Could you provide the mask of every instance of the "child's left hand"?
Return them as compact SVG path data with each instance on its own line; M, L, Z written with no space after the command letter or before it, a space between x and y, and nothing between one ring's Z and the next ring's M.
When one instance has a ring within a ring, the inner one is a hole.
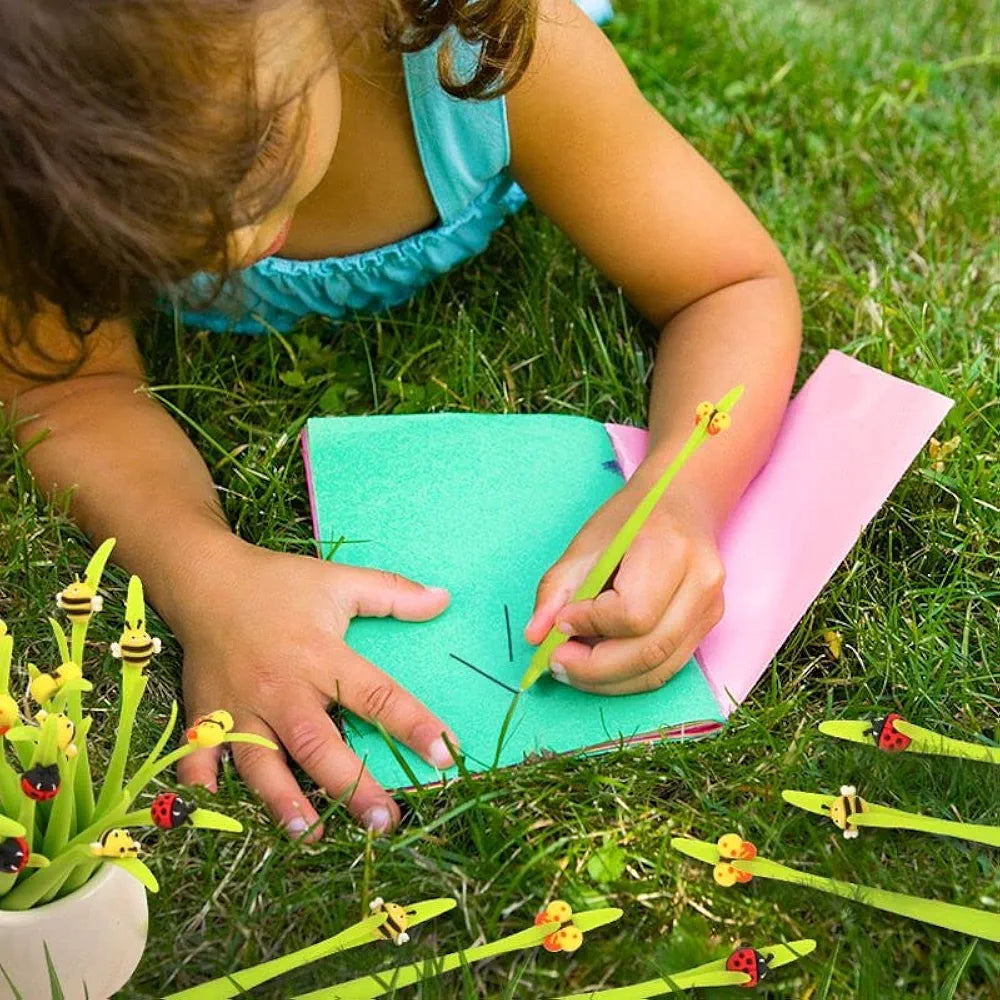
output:
M538 588L533 616L524 632L529 643L540 643L554 623L568 625L567 632L575 637L559 646L551 658L552 676L579 689L598 694L624 694L660 688L686 663L704 636L722 617L724 572L710 518L696 501L672 490L663 496L628 550L607 589L592 600L568 603L594 564L652 483L640 469L625 487L598 510L575 537L561 558L544 575Z

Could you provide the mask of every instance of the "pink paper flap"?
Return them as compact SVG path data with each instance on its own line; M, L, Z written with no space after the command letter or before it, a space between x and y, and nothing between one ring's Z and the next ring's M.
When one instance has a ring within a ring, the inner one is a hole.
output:
M720 551L726 568L725 615L695 653L725 715L745 699L787 637L808 609L952 405L948 398L863 364L839 352L830 352L791 402L769 460L738 503L720 538ZM646 453L647 431L619 425L606 425L624 475L630 476Z

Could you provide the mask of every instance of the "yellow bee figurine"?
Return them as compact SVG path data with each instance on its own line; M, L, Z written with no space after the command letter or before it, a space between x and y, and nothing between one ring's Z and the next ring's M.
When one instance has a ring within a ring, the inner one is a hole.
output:
M864 812L867 804L858 796L856 787L844 785L840 789L840 797L834 800L829 807L829 813L831 821L842 831L845 839L856 839L859 835L859 829L851 824L851 819L854 814Z
M60 666L53 674L40 673L29 682L29 693L33 700L40 705L47 703L69 681L78 680L83 677L83 672L81 667L73 661L68 661Z
M103 600L90 585L77 579L56 595L56 602L58 607L65 611L71 622L81 624L88 622L94 613L100 612L103 607Z
M118 642L112 643L110 648L112 656L117 659L121 659L123 663L142 670L148 666L153 656L161 652L161 640L150 636L144 626L143 620L139 619L134 626L128 620Z
M710 435L714 436L728 429L731 424L730 414L716 410L712 402L701 402L696 409L695 424L700 424L707 419L706 431Z
M386 920L377 930L378 935L387 940L391 940L398 946L406 944L410 939L406 929L408 925L408 914L406 910L397 904L386 902L380 896L370 903L371 913L385 912L387 916Z
M0 736L5 735L8 731L16 726L20 724L20 716L18 706L15 700L8 694L0 694Z
M97 857L118 858L136 858L141 850L138 844L124 829L110 829L104 833L99 842L90 844L91 854Z
M67 715L63 714L52 716L56 722L57 743L58 749L65 754L68 759L72 759L78 754L78 749L74 743L75 733L75 725ZM40 724L44 724L50 716L46 711L42 710L37 713L35 717Z
M202 748L209 748L219 746L223 741L224 736L233 730L234 722L232 716L223 709L198 718L186 732L187 742Z

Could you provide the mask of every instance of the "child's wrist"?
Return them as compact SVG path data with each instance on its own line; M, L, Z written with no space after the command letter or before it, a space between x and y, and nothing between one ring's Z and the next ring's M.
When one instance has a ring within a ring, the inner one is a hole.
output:
M154 571L143 578L151 601L159 614L182 643L186 625L195 615L204 615L213 581L220 567L228 565L248 547L221 519L209 517L187 526L183 531L171 531L168 544L161 553L151 559Z
M707 533L717 535L726 521L732 506L727 500L728 491L721 482L718 469L694 467L699 459L695 458L681 472L657 502L657 509L663 512L670 512L687 523L699 526ZM653 487L680 449L661 443L654 451L648 453L629 481L628 488L633 491L637 502Z

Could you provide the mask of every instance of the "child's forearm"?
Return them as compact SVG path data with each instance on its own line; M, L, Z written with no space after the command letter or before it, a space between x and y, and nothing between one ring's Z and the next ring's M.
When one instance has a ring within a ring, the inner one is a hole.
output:
M799 304L792 277L783 267L771 275L731 285L694 303L672 318L663 331L655 363L649 418L649 457L642 474L654 476L690 435L695 407L703 400L714 401L734 385L745 384L746 390L733 415L732 430L709 443L683 471L670 491L674 501L699 507L718 531L746 487L767 458L788 400L799 355L801 332Z
M169 622L176 610L175 595L184 590L198 565L204 562L210 549L233 539L222 514L208 469L182 430L155 401L142 391L140 379L128 373L80 377L37 387L19 396L15 401L16 436L22 447L47 430L47 435L26 452L26 462L40 488L49 494L72 488L71 515L94 541L116 536L115 562L144 578L151 601Z

